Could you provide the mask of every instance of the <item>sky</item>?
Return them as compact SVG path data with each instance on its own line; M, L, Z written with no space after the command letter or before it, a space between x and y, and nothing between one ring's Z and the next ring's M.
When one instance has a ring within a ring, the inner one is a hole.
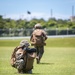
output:
M19 19L26 19L39 18L37 19L44 18L46 20L47 20L52 17L58 19L70 19L70 18L72 15L72 6L74 6L75 8L75 0L0 0L0 15L4 16L2 17L4 18ZM28 14L27 11L30 11L31 13L32 14ZM74 11L74 16L75 14L75 9Z

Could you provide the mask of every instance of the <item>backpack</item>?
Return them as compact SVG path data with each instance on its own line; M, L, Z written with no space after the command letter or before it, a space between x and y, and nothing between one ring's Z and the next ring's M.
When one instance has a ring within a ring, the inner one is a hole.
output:
M36 56L36 49L34 48L29 48L27 51L25 58L24 57L25 63L25 68L24 68L26 72L34 68L33 67L34 60Z
M44 39L42 30L35 30L33 34L33 39L31 43L32 44L38 45L42 45L44 42L43 37Z

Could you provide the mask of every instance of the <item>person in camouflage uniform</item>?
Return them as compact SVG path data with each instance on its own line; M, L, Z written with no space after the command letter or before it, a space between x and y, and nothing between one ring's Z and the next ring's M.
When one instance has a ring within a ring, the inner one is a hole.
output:
M32 35L31 34L30 41L31 41L31 45L34 46L37 49L37 56L36 56L36 60L38 65L40 63L40 61L44 53L44 46L47 44L45 42L47 40L47 35L46 35L46 32L44 30L42 30L42 27L40 23L37 23L34 27L36 29L33 31ZM37 44L37 40L35 44L35 37L34 37L36 33L36 37L39 37L40 38L40 36L43 37L39 40L39 43ZM41 35L39 36L39 35ZM38 34L38 35L37 34Z
M20 42L20 46L19 46L15 48L11 56L11 66L17 69L19 73L30 73L31 74L32 73L33 63L34 61L33 61L36 56L35 57L30 58L31 55L33 55L31 54L30 56L28 56L29 55L29 53L32 53L32 50L36 50L32 48L32 49L29 48L30 45L29 43L27 40L23 40ZM27 68L26 65L28 65ZM28 53L28 52L30 52ZM35 51L34 52L35 52ZM31 63L30 63L31 62ZM28 64L27 63L28 63Z

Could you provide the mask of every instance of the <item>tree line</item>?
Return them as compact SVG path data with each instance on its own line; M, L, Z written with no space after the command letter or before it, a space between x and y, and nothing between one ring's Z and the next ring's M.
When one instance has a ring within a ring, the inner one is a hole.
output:
M40 19L34 18L29 21L27 19L21 20L23 19L13 20L15 19L6 18L6 19L2 17L4 16L0 15L0 29L10 29L8 28L15 29L22 29L20 28L25 29L32 29L36 23L41 23L41 24L43 28L52 29L58 28L63 29L67 28L71 29L75 29L75 22L71 22L70 19L66 20L59 19L51 18L47 19L49 20L45 20L42 18Z

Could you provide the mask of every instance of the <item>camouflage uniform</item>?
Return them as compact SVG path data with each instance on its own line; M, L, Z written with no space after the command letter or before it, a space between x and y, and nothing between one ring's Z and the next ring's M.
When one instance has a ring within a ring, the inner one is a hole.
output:
M32 73L32 69L26 72L24 69L25 69L24 65L25 67L25 63L24 59L26 51L22 49L27 48L28 48L29 44L27 40L23 40L20 42L20 46L16 47L13 52L11 58L11 63L12 67L17 68L18 72L21 73Z
M34 28L35 28L35 29L32 34L30 39L31 43L33 41L33 37L34 33L40 32L38 31L41 30L44 35L43 37L44 41L42 44L38 45L34 44L33 46L37 49L37 54L36 61L37 59L37 64L39 64L44 52L44 45L46 45L45 40L47 40L47 36L45 31L40 28L42 28L40 24L38 24L40 23L36 24Z

